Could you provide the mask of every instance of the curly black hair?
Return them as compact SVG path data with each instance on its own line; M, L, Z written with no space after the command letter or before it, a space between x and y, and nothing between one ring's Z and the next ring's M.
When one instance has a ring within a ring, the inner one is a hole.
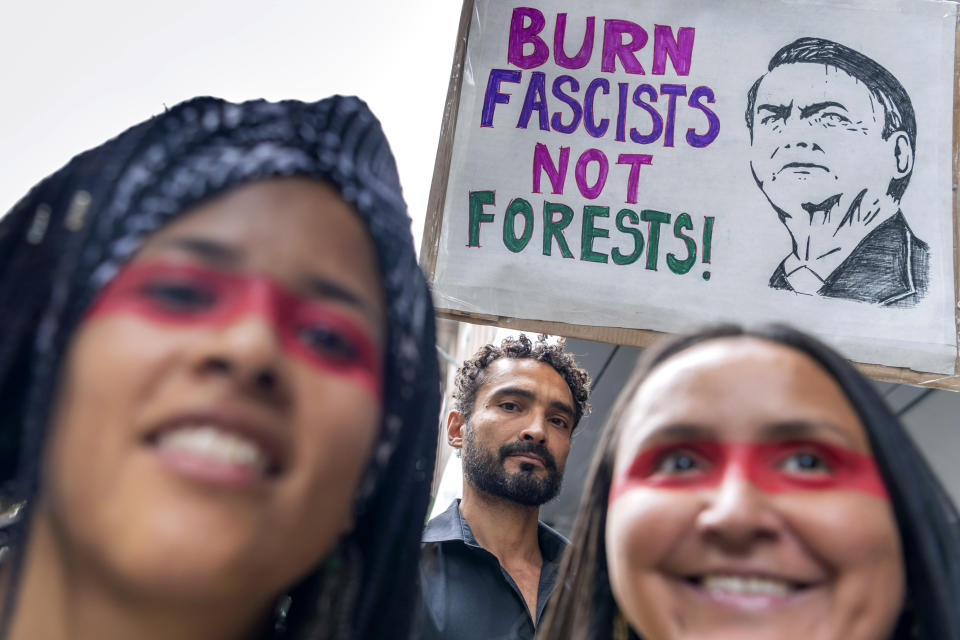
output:
M482 346L473 357L465 361L457 372L454 384L455 388L453 395L456 409L467 421L472 413L477 392L485 382L485 372L491 363L502 358L522 359L527 358L550 365L563 377L571 392L575 406L574 429L578 425L581 418L591 410L589 402L590 382L589 374L577 365L572 355L565 351L565 341L562 337L553 345L547 343L548 335L540 334L535 344L526 335L521 334L517 337L509 337L504 339L499 346L489 344Z

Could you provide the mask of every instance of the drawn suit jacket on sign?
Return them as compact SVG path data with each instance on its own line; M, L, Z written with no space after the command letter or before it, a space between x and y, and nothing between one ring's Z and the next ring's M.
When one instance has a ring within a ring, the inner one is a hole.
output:
M852 252L825 280L817 294L826 297L846 299L894 307L908 307L916 305L926 292L929 275L929 249L927 244L915 236L907 223L903 213L899 212L878 226L859 243ZM770 278L769 286L776 289L794 291L787 280L783 261Z

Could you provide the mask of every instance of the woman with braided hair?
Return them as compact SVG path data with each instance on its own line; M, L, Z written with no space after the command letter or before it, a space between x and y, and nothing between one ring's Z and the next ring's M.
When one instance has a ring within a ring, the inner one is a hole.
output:
M914 444L870 383L836 352L804 333L778 325L749 331L735 326L721 326L670 339L645 353L613 409L591 466L568 554L562 566L554 601L537 637L546 640L811 640L960 640L960 535L956 508Z
M395 165L379 123L360 100L338 96L314 103L254 101L235 105L212 97L189 100L78 156L35 188L0 221L0 496L25 506L2 531L0 636L8 640L87 638L359 639L404 638L409 632L419 538L429 496L439 398L432 305L416 259Z

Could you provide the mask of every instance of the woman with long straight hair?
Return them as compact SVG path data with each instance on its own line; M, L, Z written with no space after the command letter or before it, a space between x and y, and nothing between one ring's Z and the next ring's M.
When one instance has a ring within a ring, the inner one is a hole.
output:
M837 353L806 334L780 325L752 330L721 326L668 340L645 353L613 409L591 466L569 552L562 565L557 594L538 637L548 640L634 640L843 638L847 640L960 640L960 538L956 508L917 448L870 383Z
M416 257L393 158L377 119L357 98L337 96L313 103L256 101L236 104L209 97L186 101L79 156L37 186L0 221L0 495L23 506L14 522L3 527L0 635L8 640L123 638L252 638L404 639L409 632L420 533L429 496L439 398L432 304Z

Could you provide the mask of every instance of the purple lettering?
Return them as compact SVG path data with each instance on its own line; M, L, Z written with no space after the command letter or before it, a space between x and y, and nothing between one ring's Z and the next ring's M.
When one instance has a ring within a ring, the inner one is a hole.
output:
M510 27L508 47L508 62L522 69L530 69L541 65L549 58L549 50L545 42L538 35L542 30L545 24L545 17L539 10L532 8L518 7L513 10ZM527 42L533 44L534 52L528 55L523 54L524 46ZM529 25L524 26L525 17L530 19Z
M620 60L625 72L633 74L644 74L643 67L636 58L634 52L644 47L648 39L646 31L638 25L630 21L610 19L605 21L601 61L601 71L606 72L615 72L616 59ZM632 37L628 43L623 42L622 34L628 34Z
M665 84L661 84L660 91L662 95L669 95L668 111L664 139L664 147L674 147L674 133L676 110L676 102L677 96L686 96L686 85Z
M617 120L616 129L616 141L625 142L626 131L626 110L629 87L628 83L618 83L619 95Z
M655 25L654 36L654 47L652 69L652 74L663 75L665 72L666 58L669 57L677 75L688 76L692 63L692 55L695 33L695 29L691 27L681 27L678 32L678 38L675 38L671 26Z
M639 174L642 165L652 165L652 155L644 154L619 154L617 164L629 164L631 167L627 187L627 197L626 202L634 204L638 202L637 198Z
M569 83L571 91L575 93L579 91L579 83L574 77L567 75L563 75L556 78L553 83L552 93L557 98L564 103L568 105L573 113L573 118L569 125L563 125L560 112L554 112L551 118L551 123L553 130L566 134L573 133L577 128L582 118L582 108L577 100L563 92L562 87L563 83Z
M501 69L491 69L484 98L484 103L481 115L481 127L492 127L495 108L497 103L504 104L509 103L510 94L500 93L500 82L520 83L522 77L522 73L518 71Z
M605 133L609 125L609 121L606 117L600 121L599 125L595 123L594 114L594 100L597 89L602 88L604 95L609 94L609 82L603 78L595 78L588 86L585 92L584 101L584 125L588 133L594 137L602 137Z
M650 116L652 120L652 128L650 133L646 135L641 135L636 128L631 128L629 133L632 141L638 144L649 144L655 142L661 135L663 128L663 122L661 117L656 109L642 100L641 96L646 93L650 98L652 102L656 102L658 95L656 90L650 84L644 84L637 87L633 95L633 103L645 110Z
M711 104L715 102L713 91L709 87L703 86L698 86L692 92L688 102L689 106L702 110L708 121L708 131L704 134L697 134L693 128L688 129L686 135L686 139L689 145L696 148L706 147L716 139L720 130L720 121L715 112L702 104L701 98L706 98L706 101Z
M586 17L586 30L583 42L577 54L573 58L566 56L563 45L565 36L567 13L559 13L557 17L554 38L554 60L558 66L568 69L579 69L585 67L589 61L591 56L594 42L595 17Z
M596 199L600 194L604 188L609 168L609 163L604 153L597 149L591 148L586 151L580 156L575 169L576 182L581 193L587 199ZM590 162L597 162L599 166L599 170L597 179L592 186L588 185L586 175L587 167Z
M536 143L533 161L533 177L532 184L534 193L541 193L541 174L545 171L551 183L553 194L562 194L565 181L565 176L569 159L570 147L560 147L559 167L554 164L549 151L543 143Z
M523 106L517 124L517 128L527 128L528 124L533 111L537 111L539 116L539 128L544 131L549 131L549 117L545 94L545 74L542 72L532 72Z

